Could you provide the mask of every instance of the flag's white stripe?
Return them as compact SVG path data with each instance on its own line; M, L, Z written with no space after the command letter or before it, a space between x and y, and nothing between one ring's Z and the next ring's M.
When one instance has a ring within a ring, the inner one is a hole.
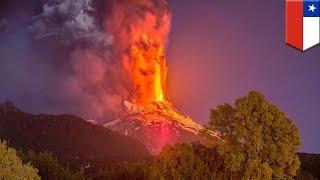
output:
M320 18L318 17L304 17L303 20L303 50L309 49L310 48L320 43Z

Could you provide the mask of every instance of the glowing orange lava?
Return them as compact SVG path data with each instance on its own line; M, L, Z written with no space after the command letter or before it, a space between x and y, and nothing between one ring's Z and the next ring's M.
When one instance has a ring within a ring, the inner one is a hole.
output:
M195 127L192 129L199 129L200 126L189 118L182 115L175 109L173 105L168 99L166 86L168 69L167 67L164 49L165 48L167 36L170 28L170 16L169 14L158 17L150 13L146 13L145 18L141 21L136 22L136 24L130 26L130 36L129 40L130 47L129 51L130 61L128 68L133 86L133 95L132 100L125 101L125 105L127 109L128 114L130 114L138 112L143 114L147 117L144 123L148 124L150 120L154 121L154 119L161 119L161 121L172 121L173 118L178 120L187 127Z
M164 55L164 42L157 38L152 37L146 33L137 33L135 42L131 47L130 52L132 60L133 60L132 73L134 89L134 95L133 99L135 104L148 104L154 102L163 102L167 100L166 90L167 70L166 59Z

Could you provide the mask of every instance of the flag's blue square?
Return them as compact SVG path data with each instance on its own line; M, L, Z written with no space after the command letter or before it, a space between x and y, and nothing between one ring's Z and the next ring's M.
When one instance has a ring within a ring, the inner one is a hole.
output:
M304 5L304 17L320 17L320 0L304 0L303 7Z

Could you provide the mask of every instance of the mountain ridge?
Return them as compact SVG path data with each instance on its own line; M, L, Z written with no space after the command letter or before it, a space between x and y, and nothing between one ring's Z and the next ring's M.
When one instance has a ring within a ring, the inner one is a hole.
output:
M149 152L143 144L137 140L133 138L125 136L101 126L90 123L77 116L64 114L60 115L55 115L41 114L37 115L26 113L15 107L13 103L6 101L0 105L0 139L9 141L11 147L25 151L31 150L36 152L45 151L49 151L55 154L59 160L64 163L68 163L72 167L79 168L79 164L85 164L89 162L93 166L100 168L116 164L123 161L149 160L152 157Z

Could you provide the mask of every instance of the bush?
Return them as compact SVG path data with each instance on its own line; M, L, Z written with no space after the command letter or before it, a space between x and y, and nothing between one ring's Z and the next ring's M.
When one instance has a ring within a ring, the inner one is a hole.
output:
M41 152L37 154L31 151L26 152L28 153L24 153L20 152L19 155L24 162L30 162L34 167L38 168L40 177L43 179L51 180L62 179L74 179L76 180L80 179L80 180L85 178L83 174L79 172L75 173L67 169L58 163L58 162L53 156L50 152Z
M23 164L21 160L17 155L15 150L12 148L8 147L6 141L1 141L0 139L0 179L24 179L37 180L41 178L37 175L38 171L38 170L30 165L30 163Z

